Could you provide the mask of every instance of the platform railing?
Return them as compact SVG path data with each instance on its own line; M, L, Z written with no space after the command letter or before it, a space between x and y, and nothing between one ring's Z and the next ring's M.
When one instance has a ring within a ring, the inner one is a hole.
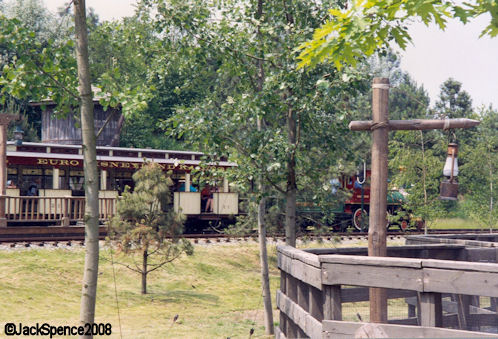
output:
M7 221L18 222L26 221L27 222L60 222L60 224L66 226L73 222L83 221L85 212L85 197L35 197L27 196L13 197L5 196L5 214ZM104 222L116 214L116 198L99 198L99 220Z
M332 338L383 337L411 338L415 337L476 338L498 338L498 317L497 312L498 284L498 264L448 260L393 257L372 257L357 255L329 254L323 252L316 254L286 246L278 246L278 264L281 274L280 288L277 292L277 306L280 311L280 324L276 330L277 338ZM367 290L372 287L387 289L388 300L398 299L406 308L403 319L390 319L388 324L368 324L368 314L362 320L359 312L357 322L347 318L343 312L343 305L352 302L363 302L368 307L369 294ZM427 253L435 249L443 256L444 247L440 245L427 245L425 246L405 246L404 250L418 251L421 257L427 257ZM463 247L450 246L449 250L460 255L462 260L467 260L462 254ZM479 305L479 297L488 299L488 305ZM492 333L485 333L480 330L485 330Z

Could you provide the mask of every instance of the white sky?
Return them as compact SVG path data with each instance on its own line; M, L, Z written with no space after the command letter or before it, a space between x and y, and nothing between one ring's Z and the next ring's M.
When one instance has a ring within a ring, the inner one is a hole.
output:
M457 21L451 21L444 32L433 26L426 27L422 24L415 24L409 28L414 43L410 45L402 52L401 67L410 73L412 77L428 91L433 104L439 93L441 84L450 77L462 83L464 88L472 97L474 106L493 104L494 109L498 108L498 37L494 38L484 37L479 39L479 35L489 22L489 17L483 16L464 26Z
M465 26L455 21L449 23L447 30L443 32L433 26L428 28L421 24L415 24L410 27L410 33L413 39L413 44L408 46L406 50L401 52L402 57L401 64L402 69L407 70L419 85L423 85L429 94L433 104L438 95L440 85L450 77L463 83L463 87L472 97L474 106L493 104L493 108L498 108L498 38L478 38L482 30L489 22L489 18L484 16ZM86 0L86 7L93 7L101 20L110 20L132 15L134 11L135 0ZM57 8L63 6L68 0L43 0L50 11L55 12Z

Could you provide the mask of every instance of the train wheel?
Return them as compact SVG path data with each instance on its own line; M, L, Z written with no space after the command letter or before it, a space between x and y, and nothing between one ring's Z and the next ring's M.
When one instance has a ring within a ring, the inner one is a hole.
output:
M400 230L404 232L405 231L407 230L409 226L409 222L406 220L401 220L399 224L399 226Z
M359 208L353 213L352 219L354 228L355 227L358 231L367 231L368 229L368 214L366 210Z

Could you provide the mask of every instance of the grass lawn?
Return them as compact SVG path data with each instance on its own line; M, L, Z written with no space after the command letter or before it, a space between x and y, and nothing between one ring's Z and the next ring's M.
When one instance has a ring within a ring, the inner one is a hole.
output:
M442 219L437 219L433 222L428 225L430 229L479 229L482 227L472 219L452 218L440 218Z
M149 274L148 295L140 295L140 276L120 265L114 265L122 331L120 329L113 274L109 248L101 250L100 271L96 312L96 322L112 323L112 338L119 338L120 331L125 338L248 338L250 329L255 328L254 338L264 338L263 309L259 268L258 246L256 242L210 245L195 245L195 255L182 257L172 265ZM3 329L6 322L22 323L29 326L46 322L52 325L78 325L84 248L59 249L51 247L27 249L0 250L0 265L2 269L0 279L0 338L4 334ZM276 268L276 247L271 244L269 248L271 285L274 306L276 289L279 283L279 274ZM299 247L321 247L366 246L366 241L353 244L305 244ZM274 311L274 321L278 324L278 313ZM178 321L173 324L173 317L178 314ZM118 256L116 260L128 260Z
M264 333L258 250L256 243L209 246L196 246L194 256L181 258L174 264L150 274L148 287L150 294L140 295L140 276L122 266L114 265L123 338L247 338L251 328L255 327L255 337L261 337ZM78 325L81 279L84 257L84 249L33 249L29 250L0 251L0 264L2 271L0 282L0 315L1 337L5 321L30 325L46 322L52 325ZM119 338L119 325L114 286L113 268L109 260L110 250L102 250L100 260L96 322L112 323L113 338ZM272 293L275 293L278 277L275 246L270 249L272 267L271 271ZM172 319L176 314L180 315L174 324Z

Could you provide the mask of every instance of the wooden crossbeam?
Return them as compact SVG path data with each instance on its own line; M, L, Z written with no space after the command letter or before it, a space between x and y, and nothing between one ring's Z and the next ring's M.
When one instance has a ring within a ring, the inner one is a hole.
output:
M456 119L428 120L417 119L413 120L390 120L386 123L388 124L382 123L377 124L372 121L352 121L349 125L349 129L353 131L360 131L371 130L387 126L391 130L426 130L443 129L443 130L459 128L470 128L479 125L480 121L476 120L464 118L458 118Z
M479 125L480 121L462 118L458 119L426 120L389 120L388 115L389 87L389 78L374 78L372 85L372 121L353 121L348 125L351 131L372 131L372 150L370 200L370 207L368 245L368 256L386 256L386 213L387 209L388 137L389 130L428 130L439 129L446 130L458 128L468 128ZM385 289L379 288L370 288L370 322L387 323L387 293Z

